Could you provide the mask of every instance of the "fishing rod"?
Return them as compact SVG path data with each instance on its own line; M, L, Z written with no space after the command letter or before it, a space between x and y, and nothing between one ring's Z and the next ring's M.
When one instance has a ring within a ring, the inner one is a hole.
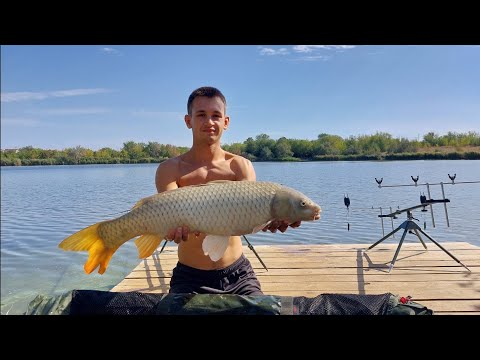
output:
M412 175L411 177L414 182L414 184L408 184L386 185L382 185L383 177L379 180L376 177L375 179L377 183L379 188L386 187L397 187L422 186L443 185L450 185L463 184L480 183L480 181L467 181L455 182L456 174L452 176L448 173L449 179L450 177L451 182L428 183L423 183L417 184L419 177L418 175L415 179Z
M410 176L414 183L412 184L382 185L383 177L379 179L375 178L379 188L384 188L407 187L413 186L415 187L422 186L426 186L427 190L428 198L424 195L419 196L423 204L427 200L432 200L430 191L430 187L440 185L442 193L443 200L445 200L445 194L444 185L472 184L480 183L480 181L465 181L455 182L456 177L456 173L452 175L448 174L450 182L427 183L418 183L419 178L418 174L416 177ZM450 227L447 206L447 202L443 202L447 225L447 227ZM432 221L432 225L435 229L435 221L433 211L432 202L429 205ZM426 211L425 206L422 211Z
M268 271L268 269L256 251L253 246L248 240L245 235L242 235L242 236L245 240L247 243L249 248L256 256L261 263L264 268Z
M407 220L405 221L390 233L383 237L368 248L363 251L366 252L370 250L398 231L404 229L401 239L389 267L389 272L392 270L401 248L407 233L415 234L422 244L426 251L427 247L420 235L420 233L422 234L458 263L470 272L472 271L452 254L419 227L413 220L418 220L413 217L412 211L419 208L438 203L443 203L445 204L451 200L447 199L437 200L430 199L418 205L403 209L394 211L389 214L379 215L379 217L387 217L394 218L404 212L407 212Z
M390 209L390 213L385 215L381 212L379 216L382 220L382 232L383 230L383 217L390 217L392 220L397 218L397 216L406 211L407 215L407 219L394 230L392 225L392 230L389 234L385 235L379 240L365 250L364 251L370 250L394 234L401 229L405 229L390 265L389 272L392 270L407 233L415 234L427 251L427 247L419 234L422 234L447 254L458 263L469 271L470 269L438 243L416 224L414 220L420 221L414 218L412 212L417 209L422 208L421 212L427 212L426 207L429 206L432 218L433 227L435 227L435 222L432 204L444 203L445 216L448 228L450 225L448 217L447 204L451 201L445 197L444 185L471 184L480 183L480 181L467 181L455 182L456 173L453 175L447 174L451 182L425 183L418 183L419 176L410 176L414 184L382 185L383 178L378 179L374 178L379 188L383 187L388 188L412 186L426 186L428 197L424 194L420 194L420 204L410 207L393 211ZM430 186L441 186L442 195L442 199L431 199ZM424 221L424 230L427 224Z

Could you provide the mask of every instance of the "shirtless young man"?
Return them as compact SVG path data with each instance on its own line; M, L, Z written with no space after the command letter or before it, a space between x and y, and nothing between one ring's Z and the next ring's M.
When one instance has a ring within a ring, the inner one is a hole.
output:
M193 145L189 151L177 157L169 159L161 163L156 172L155 180L158 193L190 185L203 184L213 180L243 180L256 181L256 175L252 163L244 157L227 152L222 149L220 142L222 134L228 128L230 119L226 114L226 101L224 96L218 89L211 87L202 87L192 91L187 103L187 114L184 118L187 128L192 129ZM178 262L173 271L170 286L170 293L225 293L247 295L263 295L261 288L249 261L243 254L242 242L239 236L230 237L228 246L222 258L217 261L212 261L209 256L203 253L202 242L206 235L192 232L186 227L180 227L175 229L171 229L166 237L167 240L174 241L178 244ZM264 231L269 230L275 233L277 229L284 232L288 226L298 227L300 222L290 224L283 222L275 222L266 227Z

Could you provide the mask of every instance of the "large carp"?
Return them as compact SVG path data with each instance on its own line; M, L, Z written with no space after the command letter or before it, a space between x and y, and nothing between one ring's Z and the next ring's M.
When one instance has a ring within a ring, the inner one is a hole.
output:
M64 250L79 251L89 251L89 256L84 267L85 272L89 274L99 266L99 274L104 273L112 256L121 245L132 238L139 236L135 241L140 258L148 257L155 251L170 229L185 225L193 232L198 232L207 234L202 244L203 251L215 262L222 257L228 245L229 237L255 233L274 220L285 220L289 222L319 220L321 207L297 190L272 182L219 180L200 185L187 186L153 195L140 200L129 212L115 219L100 222L79 231L63 240L58 246Z

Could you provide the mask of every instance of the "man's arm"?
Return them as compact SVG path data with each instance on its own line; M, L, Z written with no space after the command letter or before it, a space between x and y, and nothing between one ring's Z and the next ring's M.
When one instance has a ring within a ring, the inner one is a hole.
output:
M177 180L178 172L178 160L174 158L165 161L160 164L157 169L155 177L155 182L158 193L171 190L178 188ZM165 237L165 239L170 241L173 240L178 244L182 240L187 240L189 232L189 228L185 226L171 229Z
M163 162L158 166L155 177L155 182L158 193L160 193L164 191L171 190L178 188L177 179L178 165L175 159L171 159Z

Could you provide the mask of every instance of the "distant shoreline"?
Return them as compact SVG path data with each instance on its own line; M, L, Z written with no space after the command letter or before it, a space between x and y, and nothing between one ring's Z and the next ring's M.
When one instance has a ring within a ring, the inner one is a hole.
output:
M230 153L242 156L253 162L262 161L287 162L310 161L384 161L407 160L480 160L480 134L471 131L463 134L453 132L440 136L433 132L423 135L423 141L393 138L390 134L378 132L372 135L352 136L346 139L337 135L319 134L316 140L290 139L283 137L275 140L266 134L257 135L255 139L250 137L242 143L222 144L222 149ZM155 142L139 143L132 141L127 141L119 151L105 146L98 150L93 150L80 146L66 148L61 150L36 148L29 146L18 148L1 149L0 166L65 165L90 164L116 164L159 163L167 159L178 156L187 152L189 147L177 146Z
M276 159L262 160L252 159L252 162L305 162L328 161L388 161L411 160L480 160L480 152L470 151L472 152L435 152L413 153L387 154L363 155L318 155L312 158L304 159L290 157L281 159ZM158 163L166 160L168 158L153 158L135 159L115 158L113 159L81 159L77 162L71 161L58 161L55 159L17 159L9 163L2 161L0 166L32 166L55 165L82 165L135 164Z

